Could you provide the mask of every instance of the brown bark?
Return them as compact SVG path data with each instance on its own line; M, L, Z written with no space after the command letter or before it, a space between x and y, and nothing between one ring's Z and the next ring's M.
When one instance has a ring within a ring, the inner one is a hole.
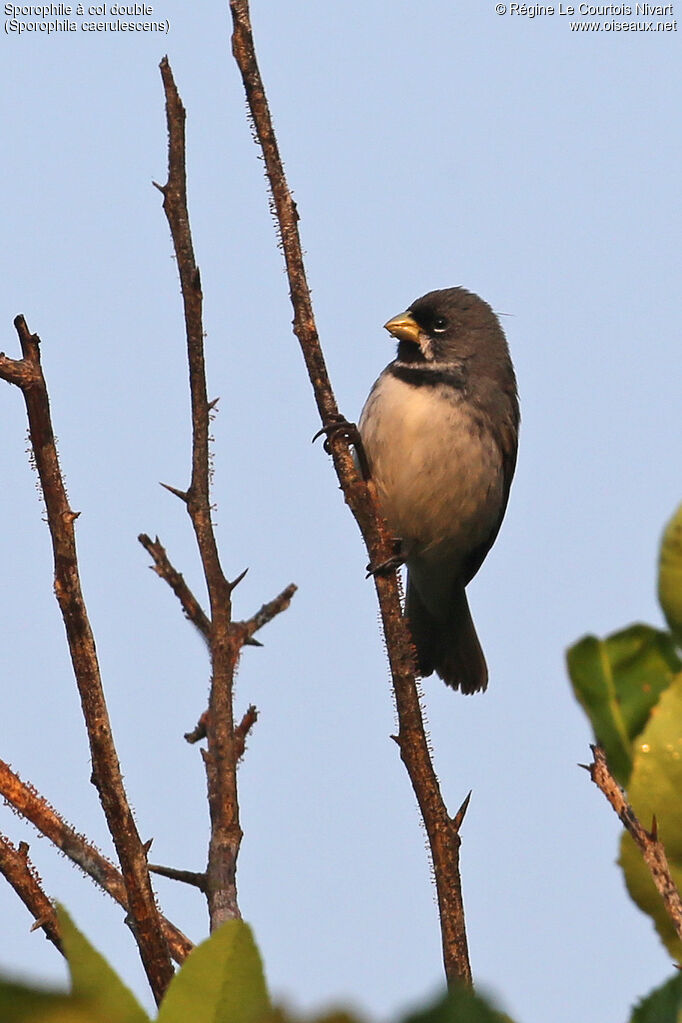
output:
M71 510L61 474L51 420L48 394L41 366L38 335L30 333L23 316L14 320L24 357L17 361L0 354L0 377L16 385L22 390L27 410L30 440L45 502L54 556L54 588L62 615L89 740L92 762L92 780L97 789L125 881L129 911L141 957L157 1004L174 974L148 873L146 856L124 788L104 695L95 645L82 593L78 567L74 525L79 513Z
M123 876L86 837L75 831L33 786L24 783L4 761L0 760L0 794L18 813L21 817L27 820L120 905L129 914L127 891ZM171 954L177 963L182 963L193 947L191 941L174 925L162 916L161 921Z
M460 827L463 815L449 816L429 754L415 677L415 659L410 633L401 608L399 582L395 572L374 576L390 665L399 720L398 743L427 831L437 889L445 970L448 981L471 982L459 868ZM317 332L304 265L298 228L299 214L287 183L256 57L247 0L229 0L233 22L232 49L242 77L254 129L263 154L285 260L294 315L293 327L303 354L323 429L343 422L330 383ZM382 565L392 557L394 540L378 510L373 485L357 471L345 431L330 429L328 444L343 493L364 538L371 565Z
M222 570L211 518L209 468L209 423L210 405L207 394L203 340L202 306L203 300L199 269L195 260L187 204L185 158L185 111L176 87L168 60L163 58L160 67L165 92L168 135L168 179L165 186L158 186L164 197L163 206L170 228L177 260L184 308L192 416L192 466L190 486L186 492L174 491L184 500L194 529L208 591L210 607L209 643L212 673L206 727L207 749L201 751L205 762L211 829L206 877L206 892L212 931L228 919L240 916L237 898L236 867L242 836L240 824L237 785L237 758L233 711L233 679L242 644L240 635L231 628L233 586Z
M679 938L682 940L682 898L672 878L664 847L658 836L655 820L651 831L647 831L642 825L627 800L623 791L611 774L603 749L598 746L591 746L595 760L588 768L592 780L603 793L640 850L643 859L649 871Z
M39 876L28 856L29 847L25 842L21 842L17 849L8 838L0 834L0 870L34 918L35 922L33 929L42 928L46 936L63 955L63 951L56 912L52 903L43 890Z

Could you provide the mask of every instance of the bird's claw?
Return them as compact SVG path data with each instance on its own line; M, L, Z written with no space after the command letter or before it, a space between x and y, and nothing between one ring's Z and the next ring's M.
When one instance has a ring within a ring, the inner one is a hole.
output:
M389 558L375 566L370 563L366 567L367 574L366 578L373 577L379 575L387 575L391 572L400 568L405 564L406 558L402 550L402 542L397 538L394 542L395 549L393 555Z
M358 464L364 480L368 480L371 474L359 431L357 425L348 421L344 417L339 419L320 428L311 439L313 443L321 436L325 436L323 446L326 453L331 454L330 438L337 433L344 436L355 449Z

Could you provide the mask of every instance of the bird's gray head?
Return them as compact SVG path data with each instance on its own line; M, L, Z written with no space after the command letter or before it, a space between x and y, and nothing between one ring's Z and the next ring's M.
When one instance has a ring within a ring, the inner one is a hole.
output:
M509 359L506 340L496 315L488 304L476 295L460 287L431 291L413 302L405 312L387 322L384 327L399 341L398 358L401 362L454 362L483 359L495 361Z

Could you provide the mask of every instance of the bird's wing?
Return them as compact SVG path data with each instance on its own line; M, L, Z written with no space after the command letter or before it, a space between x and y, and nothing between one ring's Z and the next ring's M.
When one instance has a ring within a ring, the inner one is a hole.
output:
M515 393L508 395L511 399L509 406L509 415L503 418L502 421L492 426L492 434L501 454L503 483L503 498L496 521L486 540L471 552L464 565L463 582L466 586L477 573L491 548L499 532L506 510L511 485L516 467L519 423L520 417L517 397Z

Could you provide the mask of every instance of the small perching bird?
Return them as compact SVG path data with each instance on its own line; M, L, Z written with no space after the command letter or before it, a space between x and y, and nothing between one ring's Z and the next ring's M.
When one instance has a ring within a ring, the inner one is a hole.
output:
M487 688L488 668L469 611L465 588L481 566L496 537L504 515L516 463L519 411L515 376L504 333L491 307L476 295L460 287L429 292L384 326L398 341L397 357L381 374L369 394L357 426L383 514L400 543L400 555L408 567L406 608L416 649L420 675L429 676L434 670L447 684L468 694Z

